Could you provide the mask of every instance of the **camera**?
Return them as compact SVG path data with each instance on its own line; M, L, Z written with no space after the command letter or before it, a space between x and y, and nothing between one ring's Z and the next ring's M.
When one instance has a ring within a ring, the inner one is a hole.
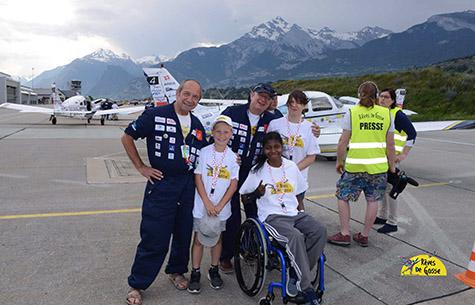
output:
M396 173L388 172L388 175L387 182L393 186L389 194L391 198L395 199L397 198L399 194L401 194L407 185L408 184L410 184L414 186L419 186L419 183L411 177L407 176L405 172L400 170L396 167Z

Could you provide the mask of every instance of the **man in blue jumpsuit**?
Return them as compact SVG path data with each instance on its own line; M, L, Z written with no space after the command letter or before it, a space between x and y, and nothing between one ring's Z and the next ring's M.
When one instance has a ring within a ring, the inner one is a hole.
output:
M231 149L241 157L241 166L240 166L238 187L240 188L248 176L255 159L261 152L263 139L270 121L276 117L267 110L273 99L277 94L270 84L259 84L251 91L248 103L244 105L230 106L221 113L230 117L233 122L233 136L230 142ZM231 262L234 252L235 238L241 224L241 217L239 193L236 191L231 200L231 207L232 213L231 217L227 220L226 229L223 233L223 243L222 253L220 261L220 269L225 273L229 273L233 271L233 266ZM255 204L247 204L244 206L247 217L257 216L257 208Z
M192 217L195 189L193 170L201 148L206 145L205 131L200 121L191 112L197 105L201 97L201 86L196 80L185 80L177 90L176 101L168 105L148 109L136 120L127 127L122 138L122 142L127 153L135 167L148 181L145 191L142 209L142 218L140 230L141 240L137 248L135 259L127 282L131 288L127 296L127 303L132 304L142 304L141 290L147 289L155 279L159 272L169 249L171 235L173 235L169 259L165 270L177 289L186 289L188 281L182 275L188 271L188 264L193 221ZM151 167L144 164L139 155L134 141L139 138L146 138L147 144L147 152Z

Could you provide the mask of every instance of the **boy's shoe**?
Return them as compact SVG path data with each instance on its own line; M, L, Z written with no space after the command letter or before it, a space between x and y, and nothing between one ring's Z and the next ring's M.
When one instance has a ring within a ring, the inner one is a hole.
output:
M382 225L386 224L387 220L388 219L379 218L381 217L376 217L375 222L374 220L374 224Z
M320 305L319 301L318 303L318 298L315 291L311 288L307 289L306 289L304 293L305 295L306 305Z
M361 247L368 247L368 237L363 236L361 233L362 232L360 232L353 235L353 240L357 242Z
M385 224L385 225L377 230L378 233L385 233L396 232L398 229L397 225Z
M223 284L223 281L220 276L218 266L212 266L209 270L208 274L208 278L210 282L210 286L214 289L218 289L222 288Z
M187 290L190 293L195 294L199 294L201 290L200 279L201 274L199 273L201 272L197 271L192 270L190 279L189 284Z
M327 238L327 241L332 244L343 246L349 246L351 243L351 237L348 235L344 235L340 232L337 233Z
M231 260L228 259L220 261L219 267L223 273L228 274L233 272L234 270L233 264L232 264Z

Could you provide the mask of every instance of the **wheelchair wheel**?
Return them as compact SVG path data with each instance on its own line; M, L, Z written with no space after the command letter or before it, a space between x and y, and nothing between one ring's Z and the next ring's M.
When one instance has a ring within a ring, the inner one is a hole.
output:
M234 259L235 270L238 283L243 292L250 296L256 296L263 288L266 276L267 254L267 246L264 234L259 224L255 219L249 218L241 225L236 241Z
M323 272L322 272L321 268L324 268L324 266L321 266L320 262L318 263L317 264L317 268L314 280L311 283L315 290L317 295L317 299L319 303L322 303L324 291L324 287L321 287L320 284L320 277L323 276ZM326 262L326 258L324 254L323 255L324 262Z

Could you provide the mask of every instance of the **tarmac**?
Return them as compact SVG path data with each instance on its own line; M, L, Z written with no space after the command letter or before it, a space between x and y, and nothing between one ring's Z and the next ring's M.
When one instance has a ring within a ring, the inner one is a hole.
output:
M69 304L73 305L94 304L124 304L127 291L127 279L139 239L140 210L145 181L130 164L120 142L120 137L133 116L116 121L107 121L104 127L97 121L88 122L74 119L58 118L58 125L53 125L42 114L27 114L1 109L0 117L0 304ZM475 238L475 156L475 130L453 130L449 131L419 133L416 144L402 168L420 183L419 188L409 187L398 198L400 219L398 232L386 235L371 231L369 248L363 248L354 243L347 248L326 244L326 254L324 304L350 305L397 304L475 304L475 292L453 277L457 273L465 271ZM257 304L260 297L250 298L240 291L234 275L222 275L226 285L220 290L213 290L203 278L201 295L194 295L174 289L162 270L153 284L144 294L144 304L208 304L212 305ZM310 169L306 205L306 211L326 225L330 235L338 231L339 225L336 201L334 194L337 175L334 162L319 158ZM401 276L403 260L421 254L436 255L447 268L447 277ZM351 229L353 233L361 230L364 217L365 202L352 203ZM146 158L144 141L138 141L139 152ZM209 254L205 252L202 268L209 266ZM273 304L282 304L279 291ZM275 278L278 273L274 271L269 278Z

